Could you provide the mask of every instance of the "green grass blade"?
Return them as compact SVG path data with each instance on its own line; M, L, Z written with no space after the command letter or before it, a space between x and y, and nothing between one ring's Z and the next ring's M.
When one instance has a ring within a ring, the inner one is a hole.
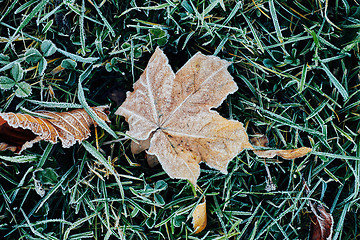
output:
M86 1L82 0L81 12L79 20L80 34L81 51L82 55L84 56L86 54L85 47L85 37L84 22L85 6L85 2Z
M345 99L343 100L347 100L349 96L348 92L346 90L336 78L330 71L326 66L325 64L321 62L321 66L323 70L324 70L328 77L330 81L342 96Z
M90 57L84 58L78 55L70 53L59 48L57 48L57 51L65 56L66 56L72 59L77 62L89 63L93 63L99 59L98 57Z
M284 38L283 38L280 27L279 22L277 16L275 7L274 2L273 0L269 0L269 6L270 12L277 37L280 43L282 43Z
M31 12L30 10L29 16L28 14L18 27L14 33L11 38L11 41L8 42L5 47L4 50L6 50L9 46L11 42L15 37L38 13L43 10L46 5L49 1L50 0L42 0L39 4L33 8Z
M1 19L0 17L0 22L2 22L2 21L13 9L18 2L18 0L14 0L10 6L8 7L6 12L2 14Z
M303 66L301 77L300 82L298 86L299 92L301 93L304 89L306 81L307 69L307 64L306 62Z
M82 108L82 105L73 103L59 102L49 102L41 101L37 100L27 99L27 101L40 106L50 108Z
M114 37L115 37L115 33L112 27L105 17L103 15L99 8L96 4L95 2L92 2L94 7L102 20L104 24L112 35Z
M27 163L39 160L37 156L27 155L23 155L25 156L19 155L21 156L0 156L0 160L1 159L5 161L16 163Z
M90 117L94 119L97 124L112 136L116 139L118 139L118 137L116 133L108 126L106 122L96 115L96 114L90 107L87 103L85 97L83 89L80 80L78 83L78 98L82 106L85 110L90 116Z
M48 158L52 150L53 146L53 144L52 143L48 143L48 144L45 149L42 156L41 157L37 165L37 167L38 169L43 167L43 166Z

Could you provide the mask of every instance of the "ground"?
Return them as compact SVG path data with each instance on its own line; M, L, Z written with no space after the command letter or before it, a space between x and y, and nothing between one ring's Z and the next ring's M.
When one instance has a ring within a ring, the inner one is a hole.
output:
M333 239L355 239L359 234L360 149L359 144L359 37L360 7L356 1L300 0L295 1L279 0L148 1L30 0L2 0L0 10L0 65L1 111L30 113L39 110L64 112L78 105L87 106L109 105L110 129L119 136L119 140L99 126L87 140L70 148L66 148L43 141L17 155L10 151L1 152L0 159L0 236L9 239L309 239L312 213L308 202L320 202L334 218ZM158 164L154 169L148 166L145 152L134 156L130 150L130 140L121 140L128 127L124 119L114 114L144 69L151 55L158 46L165 52L175 72L197 52L217 56L233 63L228 69L240 88L217 109L223 117L242 121L250 137L262 134L268 136L270 149L291 149L304 146L312 148L312 152L303 158L292 160L258 158L253 152L245 150L230 162L226 175L203 164L197 189L189 181L170 179ZM208 225L201 233L194 234L191 215L203 195L207 200ZM119 174L121 185L113 176L114 170ZM304 182L309 186L310 194L305 193ZM272 183L276 188L270 191L267 187Z

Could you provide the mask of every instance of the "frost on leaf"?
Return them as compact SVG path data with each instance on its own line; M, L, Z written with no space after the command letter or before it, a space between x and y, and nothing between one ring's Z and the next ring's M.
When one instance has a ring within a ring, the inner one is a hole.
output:
M70 147L76 143L76 141L80 143L90 135L90 126L97 123L86 113L85 109L77 109L69 112L60 112L40 111L36 112L47 118L35 117L28 114L14 113L0 113L0 151L10 150L16 153L20 153L25 149L31 147L35 143L41 140L48 141L55 144L59 138L60 139L64 148ZM104 121L109 122L106 112L109 106L101 106L99 107L92 107L93 111Z
M126 100L117 110L116 114L124 116L129 125L130 130L126 133L144 146L139 148L137 152L145 150L148 146L148 154L155 155L168 175L173 178L187 179L195 185L200 172L199 162L205 162L210 166L226 174L229 161L245 148L252 148L242 123L221 117L217 112L210 109L219 107L228 94L233 93L238 89L227 69L230 63L214 56L206 56L200 53L195 54L175 75L172 70L164 53L158 47L140 78L134 85L134 92L128 92ZM152 135L149 144L142 142Z
M172 70L164 53L157 48L143 73L135 83L133 92L128 92L125 102L117 109L116 114L124 116L129 125L128 135L135 139L137 143L132 143L132 152L136 154L147 149L148 155L154 155L171 178L187 179L195 185L200 172L199 162L204 162L211 167L227 174L227 165L234 157L244 149L254 149L250 143L242 123L232 120L225 119L212 109L220 106L228 94L234 93L238 89L227 69L230 63L215 56L206 56L200 53L196 54L175 74ZM262 151L255 151L256 155L263 154L267 157L278 155L284 158L294 158L305 155L310 149L299 149L292 151L286 150L276 150L276 152ZM151 164L156 164L156 158L155 161Z
M323 204L309 200L309 202L310 208L313 214L311 218L310 231L310 239L313 240L332 240L334 222L333 218L331 214L332 213L327 212L326 209ZM310 190L305 181L303 180L304 189L306 194L310 197Z
M259 157L266 158L272 158L276 156L280 156L281 158L288 159L293 159L305 156L308 153L312 151L312 149L307 147L300 147L302 148L283 150L256 150L252 151ZM266 136L260 134L260 135L256 137L252 137L250 140L253 145L253 146L262 147L268 147L268 140Z
M334 221L332 215L326 211L325 207L321 204L315 203L310 203L310 206L312 211L314 215L311 219L311 240L331 240L332 238L333 229Z

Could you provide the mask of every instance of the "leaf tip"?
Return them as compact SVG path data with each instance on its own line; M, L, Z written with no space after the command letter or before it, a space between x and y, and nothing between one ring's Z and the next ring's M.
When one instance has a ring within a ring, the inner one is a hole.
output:
M194 233L195 234L202 232L205 228L207 224L207 215L206 206L206 202L205 198L203 198L203 202L197 205L192 215L193 219L193 223Z

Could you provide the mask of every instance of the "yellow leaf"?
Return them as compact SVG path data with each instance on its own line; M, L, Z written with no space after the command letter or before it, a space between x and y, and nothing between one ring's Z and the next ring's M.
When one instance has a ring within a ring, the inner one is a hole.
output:
M206 206L206 202L205 198L203 198L203 202L198 205L195 209L192 215L193 219L193 227L195 232L194 232L195 234L199 233L204 230L207 224L207 217Z

